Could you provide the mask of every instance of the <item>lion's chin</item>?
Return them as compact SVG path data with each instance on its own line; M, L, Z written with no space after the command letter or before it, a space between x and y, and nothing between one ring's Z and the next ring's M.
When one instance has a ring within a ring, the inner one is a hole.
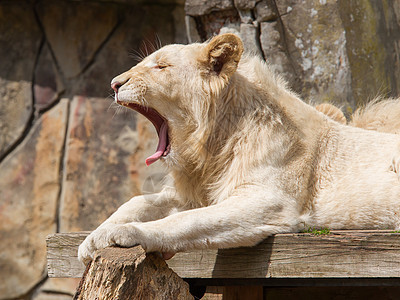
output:
M148 166L155 162L159 159L168 155L170 151L170 147L168 131L168 124L165 118L164 118L154 109L134 103L130 102L121 101L117 99L116 102L122 106L127 107L136 111L145 116L154 126L156 130L159 137L159 140L156 152L145 160L146 165Z

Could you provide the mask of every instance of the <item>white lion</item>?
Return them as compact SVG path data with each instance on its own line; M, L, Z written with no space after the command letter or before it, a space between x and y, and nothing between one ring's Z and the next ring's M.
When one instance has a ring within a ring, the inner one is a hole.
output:
M112 245L129 246L140 244L148 251L161 251L167 259L179 251L209 248L227 248L255 245L272 234L302 230L306 226L336 229L400 229L400 185L397 160L399 150L400 136L344 125L334 121L304 102L288 89L284 81L271 71L270 67L257 57L242 55L243 47L241 40L233 34L215 36L209 43L184 45L169 45L156 51L130 70L114 78L112 82L116 102L142 113L154 124L159 136L159 143L155 154L146 160L147 165L159 160L166 163L175 182L158 194L135 197L123 205L98 228L89 235L79 248L79 259L86 262L91 259L96 250Z

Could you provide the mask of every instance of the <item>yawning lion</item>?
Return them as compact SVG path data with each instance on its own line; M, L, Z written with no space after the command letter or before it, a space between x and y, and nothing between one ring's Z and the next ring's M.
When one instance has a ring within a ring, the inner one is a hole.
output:
M234 34L223 34L203 44L177 45L166 46L155 52L131 69L112 80L112 87L115 91L115 101L144 115L154 124L160 140L155 153L146 160L147 165L163 160L169 168L174 182L158 194L135 197L122 206L98 228L88 236L79 248L79 259L89 261L96 249L112 245L129 246L140 244L148 251L161 251L167 258L179 251L208 248L227 248L255 245L271 234L298 231L308 227L327 227L331 229L400 229L400 184L398 168L394 167L399 151L400 136L340 124L302 101L266 63L257 57L244 54L241 40Z

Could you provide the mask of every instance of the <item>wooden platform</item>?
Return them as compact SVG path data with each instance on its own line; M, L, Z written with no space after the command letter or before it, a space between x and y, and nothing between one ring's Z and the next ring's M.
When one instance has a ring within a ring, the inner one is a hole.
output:
M309 233L279 234L269 238L256 247L219 250L207 250L183 253L179 253L167 263L178 275L188 281L210 286L227 285L287 286L400 286L400 234L389 231L333 231L327 235L316 235ZM77 259L77 248L89 232L78 233L61 233L50 235L47 239L48 271L49 277L81 277L85 267Z

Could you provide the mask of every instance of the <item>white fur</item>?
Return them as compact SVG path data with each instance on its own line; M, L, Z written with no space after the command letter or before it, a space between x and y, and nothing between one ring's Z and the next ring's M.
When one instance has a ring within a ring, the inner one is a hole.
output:
M135 67L112 80L124 84L120 89L126 100L144 102L161 113L168 120L171 152L164 160L170 168L175 183L159 194L135 197L121 207L97 229L89 235L79 248L79 257L83 262L91 259L95 250L112 245L131 246L140 244L148 251L175 252L193 249L238 247L255 245L270 235L281 232L297 231L309 226L337 229L364 229L369 228L398 229L400 224L400 183L398 174L399 164L393 157L398 157L400 137L397 135L366 130L337 123L303 102L286 87L286 83L270 69L268 65L256 57L247 56L241 57L241 42L235 36L229 34L216 37L206 44L172 45L160 49ZM148 62L161 61L169 66L161 70L149 69ZM146 87L139 96L136 82L145 83ZM220 70L215 66L222 62L224 67Z

